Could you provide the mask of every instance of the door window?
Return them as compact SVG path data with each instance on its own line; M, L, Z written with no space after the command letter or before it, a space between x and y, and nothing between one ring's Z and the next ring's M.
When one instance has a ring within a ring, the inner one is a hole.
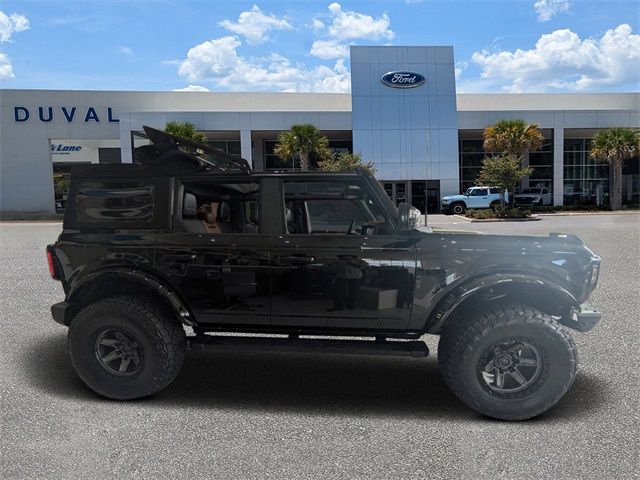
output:
M252 234L259 233L259 182L241 182L219 183L185 182L182 189L182 193L178 203L179 211L176 216L179 220L177 228L188 232L213 234L232 233Z
M374 200L368 195L359 181L349 180L313 181L285 180L284 185L285 207L285 217L288 233L295 234L331 234L364 233L363 227L367 225L366 234L379 233L385 230L386 223L381 209Z

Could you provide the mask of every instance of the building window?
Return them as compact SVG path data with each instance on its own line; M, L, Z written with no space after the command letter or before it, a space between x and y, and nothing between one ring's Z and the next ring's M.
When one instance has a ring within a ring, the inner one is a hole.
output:
M206 143L211 147L222 151L225 153L239 157L241 156L241 142L237 140L210 140Z
M532 173L529 177L529 187L547 188L552 192L553 186L553 163L554 159L553 154L553 138L545 136L544 142L540 149L534 152L529 152L529 166L534 169Z
M591 139L583 138L573 139L564 140L564 205L601 205L609 202L609 165L601 160L591 159L590 154Z
M463 133L469 138L459 138L460 192L464 192L468 188L475 185L475 180L479 173L482 167L482 161L487 156L497 155L497 152L485 152L483 146L482 131L467 131ZM529 186L534 187L545 187L551 190L553 186L553 136L551 130L542 130L545 137L544 143L540 149L534 152L529 152L529 164L534 170L529 179ZM469 135L478 135L473 137Z
M459 140L460 188L460 192L464 192L468 188L475 185L475 180L482 167L482 162L485 156L489 156L494 154L494 152L485 152L483 148L483 140L480 138L465 138Z

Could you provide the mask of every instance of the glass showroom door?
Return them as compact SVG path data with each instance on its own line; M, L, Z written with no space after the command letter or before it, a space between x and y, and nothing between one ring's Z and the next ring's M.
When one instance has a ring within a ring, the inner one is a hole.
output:
M386 192L395 204L398 205L403 202L408 201L408 193L407 182L383 182L383 186Z

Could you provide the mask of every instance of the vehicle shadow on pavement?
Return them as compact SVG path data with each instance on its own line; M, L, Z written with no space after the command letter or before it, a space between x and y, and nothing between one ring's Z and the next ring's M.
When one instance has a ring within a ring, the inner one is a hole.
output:
M187 406L194 408L244 410L259 412L296 412L304 414L382 416L409 418L440 418L488 421L464 405L448 390L441 377L434 357L423 359L254 352L188 353L182 371L173 383L156 395L135 402L144 402L148 407ZM48 337L35 349L25 353L23 364L32 385L50 395L77 400L102 400L82 383L71 365L66 347L66 336ZM596 377L579 373L571 390L554 409L531 422L574 420L578 416L591 416L608 403L606 384Z

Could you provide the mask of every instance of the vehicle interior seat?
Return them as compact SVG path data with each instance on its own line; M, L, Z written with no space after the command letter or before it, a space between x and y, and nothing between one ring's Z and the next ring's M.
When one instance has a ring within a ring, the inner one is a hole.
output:
M295 234L296 232L295 228L295 224L293 221L293 214L291 209L287 207L285 207L285 223L287 230L287 232L291 234Z
M220 229L222 233L234 233L235 230L231 221L231 210L229 204L226 202L220 202L218 207L217 214L217 221Z
M186 192L183 198L181 223L187 232L201 233L206 233L206 229L203 221L198 216L197 198L192 193Z
M311 234L312 232L311 224L306 205L304 201L294 201L292 205L293 211L293 220L295 224L295 232L305 234Z
M258 233L259 207L258 202L254 202L251 204L249 220L243 227L243 232L248 233Z

